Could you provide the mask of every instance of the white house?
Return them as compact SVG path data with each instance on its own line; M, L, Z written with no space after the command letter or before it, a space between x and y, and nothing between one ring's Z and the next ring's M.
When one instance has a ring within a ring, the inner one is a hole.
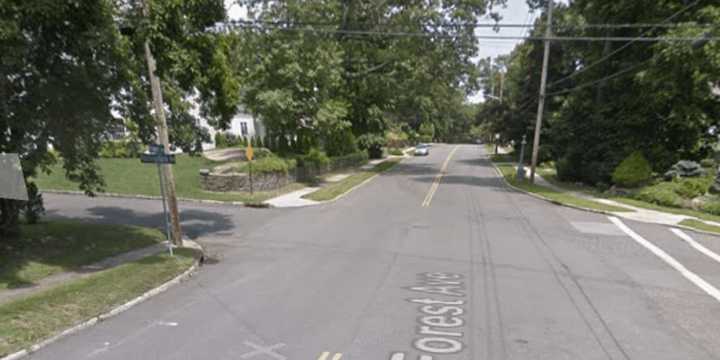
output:
M248 137L259 136L264 138L266 134L265 127L259 119L241 110L231 121L229 129L220 132L232 134L236 136L243 136ZM203 143L203 150L215 149L215 134L220 131L208 125L207 120L200 117L200 126L205 127L209 132L211 136L211 142L207 143Z

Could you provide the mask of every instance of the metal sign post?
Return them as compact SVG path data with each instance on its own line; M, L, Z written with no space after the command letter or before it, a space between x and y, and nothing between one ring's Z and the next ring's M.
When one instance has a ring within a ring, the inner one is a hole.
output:
M160 185L160 189L163 207L163 215L170 256L174 256L173 249L173 245L171 237L169 215L167 208L166 197L164 187L164 179L161 167L164 164L171 164L175 163L175 158L174 154L165 154L164 147L160 144L150 144L148 153L141 154L141 163L153 163L157 166Z

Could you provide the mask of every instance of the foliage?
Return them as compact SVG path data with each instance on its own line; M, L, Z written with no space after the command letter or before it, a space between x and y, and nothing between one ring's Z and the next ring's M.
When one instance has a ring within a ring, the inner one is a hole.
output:
M120 140L110 140L102 144L101 148L98 155L103 158L139 158L141 153L143 152L143 145L130 139L124 139Z
M355 153L358 150L357 141L350 128L345 130L333 133L327 136L325 141L324 148L327 153L327 155L332 157Z
M633 197L639 200L664 206L681 208L684 204L682 197L675 191L677 188L677 184L670 182L662 182L658 184L644 188Z
M641 149L657 173L663 172L680 159L698 160L707 157L715 141L712 129L716 129L720 118L720 103L712 93L710 84L716 84L720 76L720 44L712 42L697 50L687 42L634 43L630 48L609 42L552 42L550 50L550 65L548 69L548 96L545 103L545 117L541 142L549 157L558 163L558 174L565 180L594 184L610 180L616 164L637 149ZM691 7L681 2L669 2L660 6L649 0L620 0L616 1L576 0L567 5L559 4L553 14L557 36L637 36L638 32L625 29L583 29L572 26L593 23L637 23L656 22L674 15L672 22L682 26L652 29L652 35L660 37L698 37L704 29L693 27L693 23L714 23L720 20L720 6L710 1L701 1ZM519 44L508 58L481 61L481 72L486 76L500 72L506 72L503 102L488 101L480 106L477 121L492 133L500 133L506 142L532 134L535 116L543 53L543 42L528 41ZM546 20L543 16L537 19L532 36L542 36ZM545 6L545 1L533 1L538 6ZM483 83L487 93L491 84ZM577 66L588 67L580 73Z
M6 0L0 8L0 62L2 69L0 80L0 134L0 152L19 153L26 178L36 176L39 169L59 169L82 190L88 193L103 190L105 184L95 161L110 130L129 123L136 125L139 138L148 143L154 136L155 122L149 110L150 93L143 45L147 39L158 63L158 74L162 80L171 138L189 151L203 136L197 133L188 98L193 98L200 107L200 112L218 126L226 125L235 113L239 97L239 83L228 65L228 40L223 35L204 31L225 17L224 3L214 0L184 1L180 0L150 1L150 18L146 18L139 7L140 2L114 1L38 1ZM21 206L3 198L0 204L0 237L11 227L16 229ZM62 168L51 167L56 158L47 152L50 144L62 158Z
M350 168L362 165L368 162L368 155L367 151L356 151L356 152L349 154L341 156L330 157L330 169L333 171Z
M700 165L704 168L712 168L716 166L716 161L713 159L709 159L702 159L700 163Z
M235 169L240 172L250 172L250 165L252 167L252 172L260 174L271 173L275 173L288 174L289 171L295 168L297 164L295 160L289 159L285 159L273 156L265 157L252 161L252 165L248 163L244 163L239 168Z
M376 134L366 134L358 138L359 147L362 149L367 151L370 159L375 159L382 158L383 152L383 147L385 143L385 139L381 136Z
M402 150L397 148L390 148L388 152L390 155L397 156L403 156L404 154Z
M27 185L28 197L28 201L24 205L23 214L25 221L29 224L36 224L45 212L42 195L39 190L37 185L33 182L29 182Z
M632 188L640 186L649 181L652 177L652 168L641 152L637 151L634 152L621 162L616 168L613 173L612 178L613 183L623 187Z
M215 135L215 144L216 148L242 147L246 147L248 140L244 137L235 135L231 133L225 132L217 132Z
M324 171L330 164L330 159L325 152L322 151L315 148L310 150L307 155L302 156L298 158L298 165L305 168L309 168L320 172Z
M702 204L702 211L706 212L713 215L720 215L720 201L709 201Z

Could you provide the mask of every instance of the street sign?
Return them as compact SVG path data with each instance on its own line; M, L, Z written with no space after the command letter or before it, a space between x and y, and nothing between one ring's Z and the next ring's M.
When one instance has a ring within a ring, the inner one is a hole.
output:
M246 151L246 157L248 161L252 161L254 157L254 151L251 143L249 143L247 148Z
M148 148L148 152L152 154L164 153L164 146L161 144L149 144Z
M155 154L149 153L151 154L141 154L141 162L144 163L168 164L175 164L175 154L167 154L161 153Z

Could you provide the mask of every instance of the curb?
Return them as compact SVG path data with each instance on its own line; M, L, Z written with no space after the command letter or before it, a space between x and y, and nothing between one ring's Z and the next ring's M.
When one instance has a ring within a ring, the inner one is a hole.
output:
M661 225L683 229L694 232L714 236L720 236L720 233L706 231L680 224L675 224L671 225L654 222L650 222L627 218L620 214L623 213L615 213L607 211L587 208L563 203L527 191L514 186L510 184L502 173L498 168L495 163L491 161L494 168L505 184L507 186L515 191L520 192L535 198L561 206L604 215L620 217L634 221ZM702 222L702 219L694 218L695 217L689 219L694 219Z
M224 201L200 199L183 198L179 196L178 200L180 201L194 203L208 204L227 205L243 207L259 207L255 204L249 204L237 201ZM161 196L156 196L132 194L106 193L94 193L95 197L119 198L151 200L162 200ZM87 196L84 192L80 191L66 190L41 190L42 193L70 195L78 195Z
M105 313L101 314L63 331L49 338L32 345L28 348L16 352L1 358L0 360L15 360L22 359L68 336L75 334L100 322L104 321L120 314L145 301L166 291L172 287L192 277L199 267L200 261L198 258L190 267L181 274L172 279L113 309Z
M376 173L376 174L349 189L345 192L332 199L323 201L318 201L314 204L310 204L301 206L295 208L302 208L316 206L333 203L345 197L357 189L372 181L377 177L383 173ZM400 160L396 162L398 163L402 162L406 157L398 157ZM380 163L384 163L384 161ZM390 160L385 160L388 161ZM1 360L5 359L0 359Z

